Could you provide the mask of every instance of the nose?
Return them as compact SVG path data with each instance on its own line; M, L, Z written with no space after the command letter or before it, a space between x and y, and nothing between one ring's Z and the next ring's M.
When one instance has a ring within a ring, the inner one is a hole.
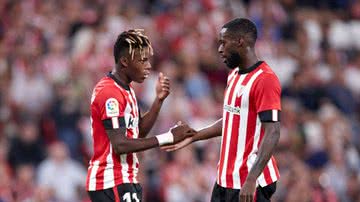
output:
M147 65L145 67L146 70L148 70L152 69L152 66L150 62L147 62Z

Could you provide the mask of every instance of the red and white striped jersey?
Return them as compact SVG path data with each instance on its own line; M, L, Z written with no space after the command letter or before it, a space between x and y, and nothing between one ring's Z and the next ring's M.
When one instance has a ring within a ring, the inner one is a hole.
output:
M137 101L133 89L129 86L123 84L110 74L109 75L101 79L94 88L91 100L91 132L93 140L93 146L94 152L89 164L86 185L88 191L91 191L107 189L123 183L138 183L137 176L139 165L138 159L136 153L131 153L120 155L116 155L114 152L110 141L105 130L106 125L111 125L112 128L126 127L126 136L129 138L138 138L139 132L138 124L139 120L139 111Z
M260 117L260 113L271 111L270 115L271 121L278 121L278 116L280 108L280 100L281 88L277 77L266 63L260 61L248 69L244 70L235 69L230 72L228 77L227 88L225 91L223 115L223 123L220 159L218 164L217 183L223 187L235 189L240 189L246 180L247 176L255 161L259 147L264 135L264 131ZM272 156L267 165L262 173L257 180L257 184L263 187L272 183L278 180L279 174L275 159Z

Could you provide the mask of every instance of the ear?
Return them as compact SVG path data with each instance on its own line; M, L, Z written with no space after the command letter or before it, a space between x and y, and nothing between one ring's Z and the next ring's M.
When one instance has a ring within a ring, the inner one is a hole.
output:
M121 66L126 67L128 66L129 60L127 57L121 56L120 59L120 61L119 61L121 65Z
M241 47L245 45L245 41L243 37L240 37L238 40L238 46Z

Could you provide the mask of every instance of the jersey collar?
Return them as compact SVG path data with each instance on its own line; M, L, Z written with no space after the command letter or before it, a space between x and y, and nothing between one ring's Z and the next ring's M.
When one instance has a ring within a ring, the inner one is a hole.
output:
M238 67L237 66L238 72L236 73L241 74L245 74L250 72L254 70L258 67L263 63L263 61L259 61L257 62L251 66L245 69L241 69Z
M110 71L107 75L109 77L114 80L117 84L126 90L128 90L129 92L130 88L129 85L127 85L123 83L112 74L111 73Z

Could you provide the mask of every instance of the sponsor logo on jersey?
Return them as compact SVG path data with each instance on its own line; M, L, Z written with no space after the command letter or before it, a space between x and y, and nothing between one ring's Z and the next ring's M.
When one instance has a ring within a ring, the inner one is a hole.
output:
M135 118L131 115L129 115L127 121L127 127L129 128L133 128L138 127L139 120L137 119L139 118Z
M224 110L231 113L238 114L240 115L240 109L241 111L240 107L236 107L228 105L224 105Z

